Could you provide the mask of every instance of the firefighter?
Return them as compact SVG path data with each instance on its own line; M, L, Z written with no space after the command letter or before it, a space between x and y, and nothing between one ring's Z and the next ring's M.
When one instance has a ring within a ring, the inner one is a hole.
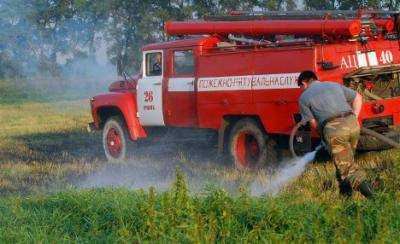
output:
M367 198L373 197L373 193L369 184L366 180L365 172L357 166L354 160L354 156L360 133L360 127L358 122L358 118L362 105L362 96L355 91L340 84L333 82L320 82L314 72L310 71L303 71L298 78L298 85L304 89L299 101L300 110L303 122L310 122L311 126L319 131L324 142L333 159L336 169L336 173L341 194L348 196L352 195L353 189L358 191Z

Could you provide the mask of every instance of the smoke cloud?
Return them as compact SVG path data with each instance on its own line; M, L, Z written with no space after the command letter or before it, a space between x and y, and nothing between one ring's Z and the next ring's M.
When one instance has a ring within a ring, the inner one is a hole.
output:
M300 158L289 160L279 164L283 166L274 172L259 170L258 172L248 171L240 171L235 169L230 165L225 164L221 165L221 161L217 159L217 153L211 142L206 140L202 143L190 142L183 145L183 143L166 142L153 144L148 146L144 146L136 150L136 158L124 163L105 163L103 167L84 179L78 181L74 184L79 188L120 187L125 187L131 189L147 189L152 186L159 191L164 191L170 188L175 179L176 168L179 168L187 176L188 186L192 193L197 193L202 192L209 187L216 187L224 189L233 194L239 193L242 188L248 188L252 196L271 195L276 195L289 183L301 175L304 171L308 163L312 162L316 156L316 151L307 154Z
M77 181L74 185L80 188L119 187L125 187L131 189L146 189L152 186L161 191L167 190L175 180L176 169L179 168L187 177L189 187L192 192L198 192L202 190L209 184L217 186L226 186L226 189L231 189L232 180L232 175L236 172L216 162L217 154L216 149L213 145L212 134L206 133L195 133L191 135L198 140L180 138L181 141L176 142L176 137L183 137L175 132L162 136L158 142L148 143L151 145L138 145L136 149L133 149L131 157L127 162L119 163L104 163L103 167L85 178ZM191 134L187 131L186 136ZM240 176L236 175L233 178Z

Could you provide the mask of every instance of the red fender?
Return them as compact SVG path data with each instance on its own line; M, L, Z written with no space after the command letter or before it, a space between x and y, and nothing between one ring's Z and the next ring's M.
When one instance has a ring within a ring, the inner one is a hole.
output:
M98 111L101 109L106 107L119 109L122 114L124 118L130 134L130 138L133 140L137 140L139 138L146 138L147 135L144 129L141 125L139 120L137 116L136 94L129 92L109 92L111 93L102 94L94 97L91 101L91 105L92 115L94 119L95 128L100 129L100 120Z

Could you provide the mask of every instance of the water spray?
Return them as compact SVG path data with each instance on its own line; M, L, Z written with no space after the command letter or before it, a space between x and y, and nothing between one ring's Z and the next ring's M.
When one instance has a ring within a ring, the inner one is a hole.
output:
M301 157L297 155L294 149L294 139L295 135L299 128L305 124L304 122L299 122L301 123L296 124L291 133L289 141L289 145L293 158L289 162L285 163L283 167L279 168L274 174L270 176L270 180L266 186L259 182L253 182L251 186L251 190L253 195L263 195L261 194L273 195L277 194L284 186L292 180L300 176L304 171L307 165L315 160L316 155L318 151L325 147L324 146L323 142L315 148L314 151L307 153Z
M287 163L282 168L278 169L276 173L269 178L271 178L268 183L268 185L264 186L258 182L253 182L252 187L251 185L252 194L255 195L267 194L274 195L278 193L288 183L292 180L298 177L303 173L305 169L308 164L314 161L316 154L324 146L320 145L315 148L314 151L307 153L301 157L296 157L291 160Z
M266 188L256 183L255 181L252 185L252 193L256 195L267 194L277 194L287 183L296 178L300 176L304 171L307 165L315 160L317 152L322 149L327 147L326 146L323 141L312 151L307 153L301 157L297 155L294 149L294 141L295 135L301 126L305 125L304 121L299 123L295 125L291 133L289 141L289 145L291 153L292 153L293 159L287 163L284 167L279 169L273 176ZM395 148L400 148L400 144L389 138L372 130L362 127L361 129L361 133L373 136Z

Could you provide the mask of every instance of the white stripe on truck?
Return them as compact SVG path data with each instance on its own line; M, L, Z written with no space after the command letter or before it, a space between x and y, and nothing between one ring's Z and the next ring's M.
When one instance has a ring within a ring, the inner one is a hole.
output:
M243 90L247 90L278 89L282 89L299 88L297 84L297 79L300 73L281 73L277 74L267 74L257 75L235 76L215 77L211 77L199 78L198 83L198 91L226 91Z

